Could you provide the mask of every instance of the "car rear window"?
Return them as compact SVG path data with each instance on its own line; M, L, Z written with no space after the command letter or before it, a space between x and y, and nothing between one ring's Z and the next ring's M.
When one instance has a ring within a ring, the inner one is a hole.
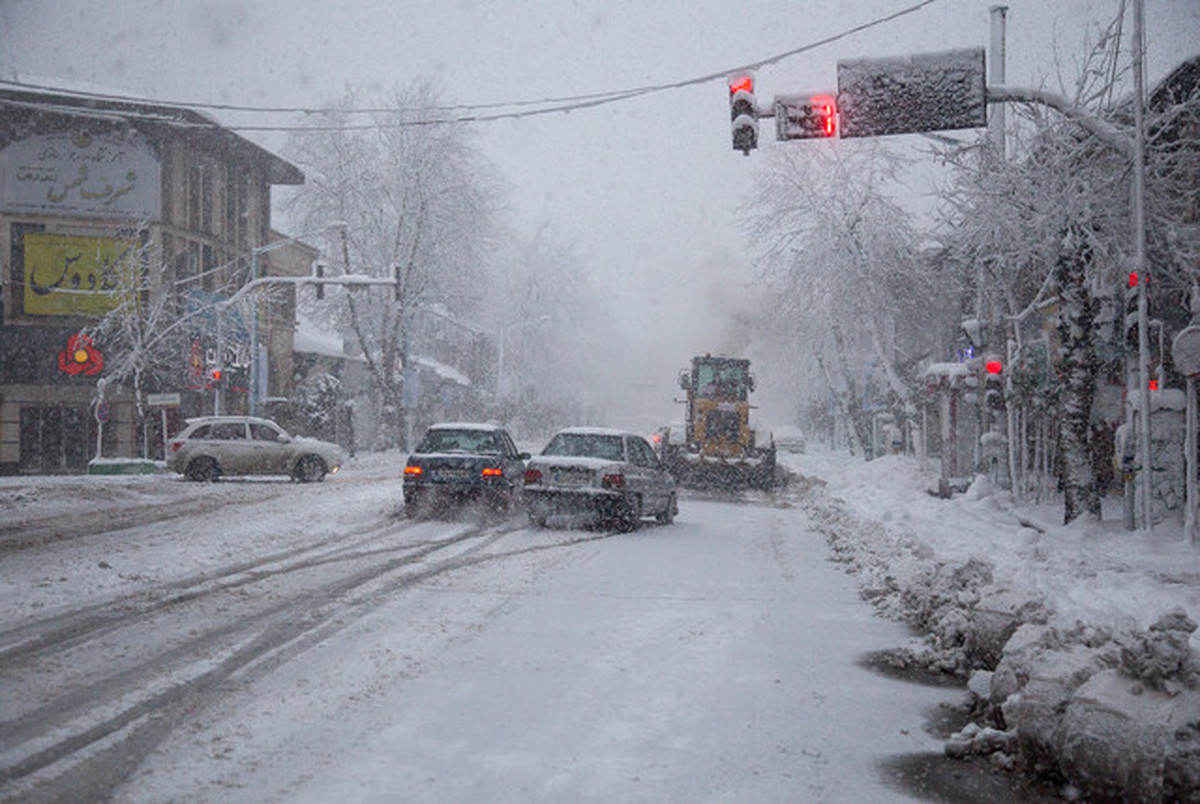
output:
M581 457L594 457L610 460L624 460L624 453L621 435L612 435L577 433L560 433L554 436L543 451L543 455Z
M502 453L501 443L492 431L463 429L465 430L438 429L429 431L415 450L419 453L454 452L483 453Z

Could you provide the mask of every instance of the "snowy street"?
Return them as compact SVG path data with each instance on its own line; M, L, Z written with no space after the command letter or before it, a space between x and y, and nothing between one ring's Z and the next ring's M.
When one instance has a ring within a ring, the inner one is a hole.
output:
M316 487L271 481L188 484L171 477L6 479L0 517L0 590L7 615L0 638L0 789L5 799L226 800L426 800L860 801L905 799L882 767L889 758L942 751L928 720L963 698L961 690L899 682L862 665L865 654L902 645L911 636L903 626L876 616L793 499L799 490L743 502L684 499L676 524L624 534L574 529L529 530L521 518L505 523L407 521L398 514L400 455L362 455L347 471Z

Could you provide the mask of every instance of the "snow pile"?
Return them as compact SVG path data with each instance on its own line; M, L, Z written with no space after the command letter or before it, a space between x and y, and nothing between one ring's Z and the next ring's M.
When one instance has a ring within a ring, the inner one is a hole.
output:
M979 476L965 494L946 501L927 493L937 487L937 474L900 455L869 462L821 451L790 458L790 468L801 475L801 502L825 533L835 558L858 578L862 594L884 614L913 624L925 636L887 656L896 666L935 671L964 679L974 701L975 722L945 742L947 756L987 755L999 767L1020 769L1061 785L1068 796L1146 801L1195 800L1200 796L1200 659L1191 641L1197 627L1189 612L1200 613L1200 548L1183 543L1180 526L1158 528L1152 536L1120 529L1120 499L1107 500L1104 522L1053 526L1062 513L1055 505L1018 505L1009 493Z

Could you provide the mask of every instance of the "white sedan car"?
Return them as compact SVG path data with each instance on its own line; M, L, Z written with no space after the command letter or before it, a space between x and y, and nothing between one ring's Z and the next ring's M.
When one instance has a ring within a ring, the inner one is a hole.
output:
M336 473L348 458L341 446L316 439L291 436L271 420L245 416L210 416L188 419L184 429L168 443L166 459L167 468L193 481L215 481L224 475L287 475L300 482L321 482L328 473Z
M531 522L540 527L545 526L549 517L557 514L586 515L603 524L613 524L628 531L638 527L645 516L653 516L661 524L670 524L678 512L675 481L662 464L645 438L635 434L607 428L576 427L562 430L553 437L542 452L529 460L525 473L525 498Z

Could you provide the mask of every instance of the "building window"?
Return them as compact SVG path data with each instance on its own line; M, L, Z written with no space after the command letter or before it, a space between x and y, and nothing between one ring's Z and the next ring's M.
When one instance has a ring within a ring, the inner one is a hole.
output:
M186 196L186 205L185 224L186 228L195 231L199 229L200 221L201 188L203 170L200 165L192 165L187 168L187 176L185 184Z
M245 176L243 167L235 164L228 164L225 182L225 203L224 207L225 217L224 239L240 252L248 249L247 210L248 180Z
M214 188L214 172L207 166L201 166L201 200L200 230L205 233L213 234L215 197Z

